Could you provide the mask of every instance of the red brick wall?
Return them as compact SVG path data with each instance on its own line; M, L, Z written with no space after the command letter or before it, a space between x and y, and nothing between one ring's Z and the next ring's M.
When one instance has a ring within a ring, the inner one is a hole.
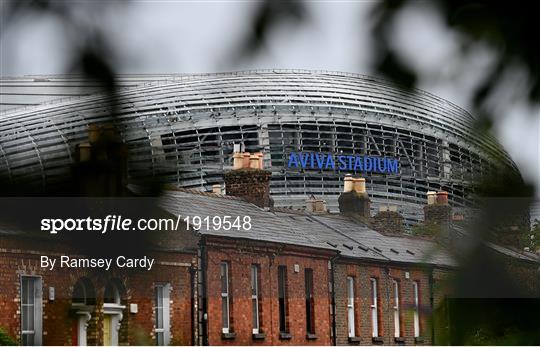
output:
M400 318L401 334L405 340L405 344L415 344L414 334L412 305L413 301L413 281L419 281L420 311L420 332L425 344L431 343L431 330L428 317L430 310L429 275L421 270L415 269L393 267L386 270L385 266L368 263L349 263L341 262L336 264L335 275L336 307L336 337L338 345L357 344L369 345L373 344L372 337L371 308L371 283L370 278L376 278L378 283L379 335L385 345L396 344L394 340L394 327L393 294L392 279L396 279L400 285ZM355 335L361 338L359 342L349 342L348 335L347 296L347 276L355 277ZM409 271L409 279L405 278L405 271Z
M102 332L103 314L101 308L104 289L108 280L115 278L125 289L121 295L123 304L127 306L124 310L119 336L119 344L156 344L153 340L154 316L154 294L153 290L154 283L167 282L171 284L170 304L171 310L171 344L192 345L192 329L193 324L191 304L191 288L189 264L194 260L192 254L170 253L157 253L148 255L157 259L151 271L120 271L115 268L108 272L89 269L76 269L56 268L52 271L40 267L40 255L58 256L64 254L69 254L69 250L55 244L44 242L35 243L28 239L20 240L8 238L0 238L0 313L0 326L5 328L10 336L19 341L20 335L20 275L34 275L42 277L43 297L43 345L69 345L76 344L75 317L69 312L74 284L83 276L89 278L96 292L96 308L88 325L87 334L88 344L103 344ZM55 287L55 301L48 301L49 287ZM132 302L138 304L138 313L129 313L129 306Z
M207 252L208 260L207 275L208 317L209 345L331 345L331 320L329 307L330 301L328 288L329 278L328 262L329 256L317 256L317 251L311 250L312 255L273 249L252 248L248 249L238 245L228 248L222 244L215 247L209 247ZM230 263L229 274L231 286L231 331L236 334L235 339L222 339L221 289L219 265L222 260ZM250 272L251 264L260 264L260 287L262 315L261 331L266 335L264 339L255 341L252 337L252 308L250 280ZM280 340L279 335L279 313L277 277L279 264L287 266L289 331L292 336L291 340ZM314 273L315 327L316 340L307 340L304 272L306 268L312 268ZM294 264L299 265L299 272L294 272Z

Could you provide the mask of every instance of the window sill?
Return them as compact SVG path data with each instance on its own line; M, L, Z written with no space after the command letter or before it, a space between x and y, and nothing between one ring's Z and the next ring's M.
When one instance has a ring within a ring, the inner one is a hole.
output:
M383 337L372 337L372 342L378 344L382 344L384 342Z
M315 334L308 333L306 336L306 339L309 340L314 340L318 338L319 337Z
M281 332L279 334L279 339L284 340L290 340L292 337L293 336L289 333Z
M252 335L252 339L255 340L262 340L266 338L266 335L263 333L253 333Z
M395 337L394 340L396 343L403 344L405 343L405 338L403 337Z
M232 332L228 332L230 333L222 333L221 338L225 340L230 340L235 339L236 335L236 333Z
M424 342L424 338L420 337L415 337L415 343L418 344L423 344Z
M361 339L359 336L354 336L352 337L348 337L349 344L350 343L360 343Z

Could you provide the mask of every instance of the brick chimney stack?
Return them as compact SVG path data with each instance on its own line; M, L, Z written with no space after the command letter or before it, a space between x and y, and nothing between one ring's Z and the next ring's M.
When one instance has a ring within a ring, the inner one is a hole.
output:
M326 213L327 211L326 201L322 199L319 199L312 195L311 195L309 199L306 200L306 211L313 213Z
M446 227L450 225L452 220L452 209L449 205L448 200L448 192L442 191L437 192L429 191L427 194L427 204L424 208L424 220L426 225L433 225L444 226Z
M74 180L73 185L70 189L75 190L78 194L90 196L119 196L130 194L126 187L128 182L127 167L128 149L118 136L118 132L112 124L108 123L101 124L90 124L88 127L88 141L78 144L74 155L76 162L72 167Z
M364 178L354 178L349 174L347 174L344 179L344 192L338 197L339 208L341 213L351 215L356 215L366 219L370 218L370 200L366 191L365 180Z
M225 182L225 187L227 195L241 197L247 201L261 207L273 207L273 201L270 197L270 191L269 187L271 172L264 170L263 161L263 154L259 152L258 153L240 152L240 146L235 145L235 151L233 155L233 170L229 171L224 174Z
M402 215L397 211L397 206L393 205L387 206L380 206L379 211L374 217L371 226L376 230L383 233L392 234L402 234L404 231L404 219Z

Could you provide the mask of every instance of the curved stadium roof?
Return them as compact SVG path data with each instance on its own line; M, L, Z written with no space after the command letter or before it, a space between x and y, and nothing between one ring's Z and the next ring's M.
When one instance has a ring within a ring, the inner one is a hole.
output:
M114 121L130 151L130 176L134 178L151 175L184 187L200 187L206 190L212 184L222 182L222 172L229 167L233 143L243 142L248 150L265 152L265 165L273 172L271 189L278 206L301 205L306 196L311 194L327 196L330 207L335 206L343 174L334 172L293 172L284 167L284 154L290 150L321 151L357 154L392 156L400 157L401 174L396 176L368 176L367 182L375 204L395 203L406 209L424 202L426 190L444 189L450 191L450 199L456 207L469 205L472 182L501 164L516 167L495 140L487 136L479 137L472 129L474 118L461 108L429 93L418 90L403 90L386 81L362 75L323 71L260 70L228 73L188 75L132 75L119 77L118 114L113 119L110 114L110 96L96 92L95 85L72 76L47 76L2 80L2 92L18 84L30 89L41 83L69 92L57 94L68 99L56 100L43 89L45 103L10 109L0 114L0 170L12 179L28 181L43 185L51 184L68 174L75 146L87 140L88 124ZM418 219L410 212L409 219ZM25 94L19 90L23 101Z

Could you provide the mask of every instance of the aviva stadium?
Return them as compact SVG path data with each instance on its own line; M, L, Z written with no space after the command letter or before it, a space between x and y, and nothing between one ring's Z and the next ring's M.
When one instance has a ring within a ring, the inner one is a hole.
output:
M337 200L346 173L366 177L366 185L374 209L383 204L396 205L410 223L421 219L427 191L447 190L454 210L473 205L473 183L501 165L515 166L493 138L477 136L471 128L475 118L458 106L421 90L402 90L387 81L361 75L323 71L280 70L187 75L130 75L117 77L120 88L117 115L111 119L110 97L99 92L95 83L72 76L30 76L1 79L0 148L0 172L10 179L42 186L53 184L69 174L77 144L87 141L89 124L114 123L129 151L129 179L153 177L178 186L211 190L213 184L223 183L223 172L232 168L233 144L241 144L247 152L262 152L265 168L271 171L271 192L275 206L301 208L310 195L325 199L330 210L337 210Z

